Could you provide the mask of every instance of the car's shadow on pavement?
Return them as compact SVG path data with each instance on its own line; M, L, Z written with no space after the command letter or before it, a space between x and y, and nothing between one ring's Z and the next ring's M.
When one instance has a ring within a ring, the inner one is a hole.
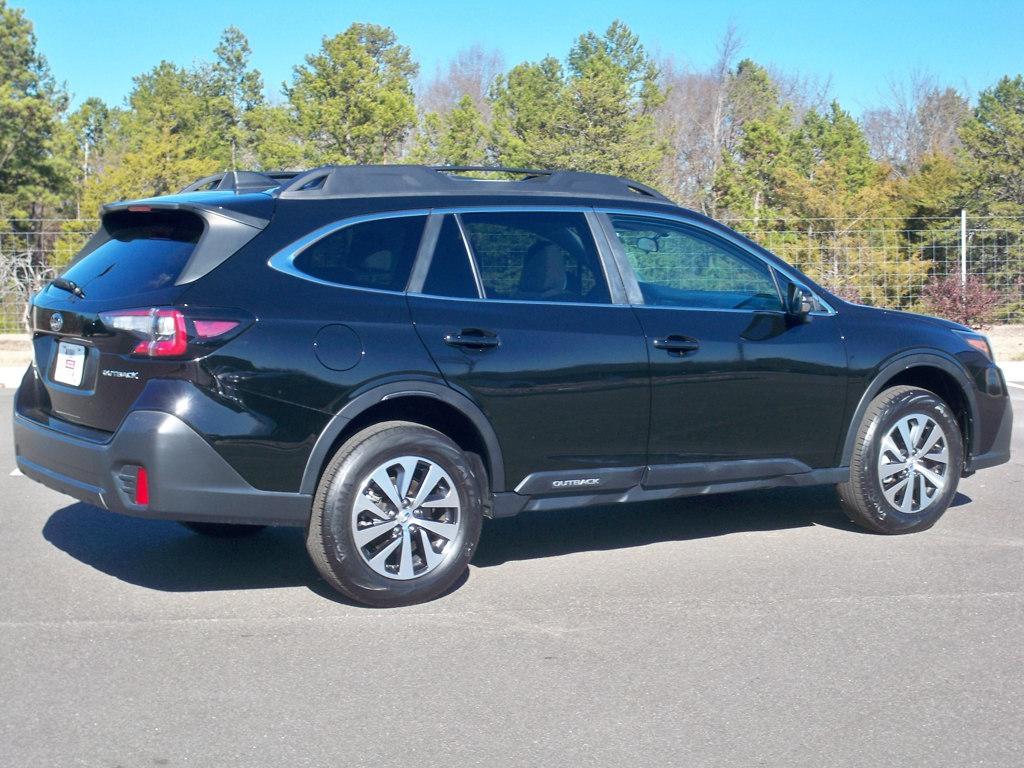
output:
M301 528L268 528L252 536L239 538L211 538L198 535L173 522L131 518L107 512L83 503L75 503L54 511L41 532L47 541L81 562L121 580L155 590L175 592L230 590L305 586L320 595L345 602L323 582L306 555ZM489 567L512 561L555 556L585 551L627 548L668 541L680 541L752 531L778 530L816 525L864 534L843 515L831 487L763 491L687 498L659 502L522 514L513 518L487 521L472 564L476 567ZM969 502L970 498L958 493L953 507ZM464 576L453 589L466 582Z
M313 585L321 579L305 553L303 530L296 528L267 528L251 536L226 538L215 538L197 534L174 522L128 517L105 511L84 503L75 503L55 511L43 527L43 537L59 549L91 567L127 582L162 591L208 591Z

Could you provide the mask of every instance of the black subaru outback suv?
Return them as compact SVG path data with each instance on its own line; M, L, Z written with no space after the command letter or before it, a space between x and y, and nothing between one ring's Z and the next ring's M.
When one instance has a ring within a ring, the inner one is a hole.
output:
M201 180L177 195L108 205L100 229L64 273L33 298L34 360L17 393L14 426L18 465L25 476L113 512L175 520L209 534L245 533L268 524L306 526L308 552L326 581L353 599L377 606L435 598L453 584L472 558L485 516L787 485L836 484L842 506L854 521L878 533L916 532L933 525L949 505L960 477L1009 459L1011 413L1006 387L985 337L952 322L846 303L745 237L626 178L562 171L509 171L504 182L467 176L450 167L325 167L298 174L227 173Z

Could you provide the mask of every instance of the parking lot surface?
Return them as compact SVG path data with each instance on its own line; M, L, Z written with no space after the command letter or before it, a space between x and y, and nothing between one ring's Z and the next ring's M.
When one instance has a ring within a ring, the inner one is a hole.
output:
M0 441L0 765L9 766L611 766L1021 766L1024 754L1024 389L1015 389L1014 462L964 480L954 506L931 532L887 538L862 532L847 523L830 488L791 489L522 516L488 523L468 578L442 600L408 608L377 611L348 604L330 593L307 560L301 530L273 528L247 540L206 540L173 523L132 519L99 511L15 475L11 438ZM0 393L0 433L10 435L11 394Z

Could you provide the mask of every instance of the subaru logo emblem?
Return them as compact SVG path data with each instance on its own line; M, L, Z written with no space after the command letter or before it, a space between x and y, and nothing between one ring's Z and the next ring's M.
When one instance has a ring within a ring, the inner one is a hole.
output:
M62 314L59 312L54 312L49 319L49 324L51 331L58 332L62 329L64 320Z

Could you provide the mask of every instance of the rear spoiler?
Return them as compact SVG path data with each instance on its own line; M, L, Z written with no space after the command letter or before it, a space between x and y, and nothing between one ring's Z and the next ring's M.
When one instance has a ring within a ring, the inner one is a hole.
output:
M170 198L120 202L103 206L100 227L70 263L74 264L113 237L105 226L110 215L116 213L135 213L144 214L159 211L178 211L191 214L202 220L203 230L189 259L174 284L180 285L194 281L211 271L239 250L263 230L269 223L269 219L221 207Z

